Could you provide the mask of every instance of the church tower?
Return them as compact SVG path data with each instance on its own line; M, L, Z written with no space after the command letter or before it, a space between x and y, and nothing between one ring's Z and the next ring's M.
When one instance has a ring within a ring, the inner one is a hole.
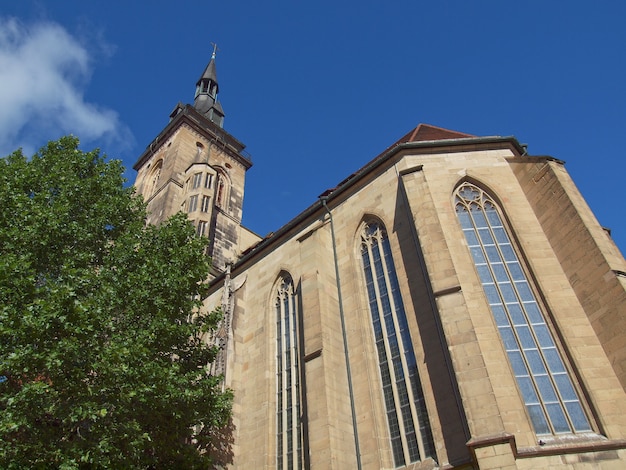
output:
M241 226L245 178L246 171L252 166L250 156L244 152L244 145L223 129L224 111L218 99L219 88L217 79L214 49L211 59L197 83L193 105L178 103L170 115L170 122L149 145L132 168L138 171L135 186L146 202L148 211L148 223L158 224L179 211L186 212L196 228L197 234L210 238L209 254L213 262L213 276L217 275L247 247L260 238Z

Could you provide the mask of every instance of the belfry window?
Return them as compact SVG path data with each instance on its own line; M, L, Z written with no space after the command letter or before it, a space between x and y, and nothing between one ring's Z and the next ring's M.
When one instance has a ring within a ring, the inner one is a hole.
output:
M374 338L377 352L388 426L395 466L401 466L430 457L435 458L434 444L413 347L393 261L388 236L381 224L374 222L365 225L361 233L361 254L366 284Z
M493 315L509 361L535 431L539 435L570 433L591 431L591 427L569 373L525 272L525 267L520 261L493 198L480 188L470 183L464 183L455 191L455 207L485 294Z
M277 401L276 418L277 432L276 465L277 469L301 469L303 460L302 447L302 426L300 416L301 411L300 402L300 386L299 353L297 329L297 299L292 278L288 274L284 274L279 280L275 298L277 385Z

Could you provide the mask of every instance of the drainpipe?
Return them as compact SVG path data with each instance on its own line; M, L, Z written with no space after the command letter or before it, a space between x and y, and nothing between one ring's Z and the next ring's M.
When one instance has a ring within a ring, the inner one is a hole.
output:
M331 234L336 280L341 328L343 340L344 354L345 358L351 410L357 465L357 469L361 470L362 466L361 464L360 449L358 437L356 415L354 401L354 397L349 357L345 322L339 272L333 219L332 214L327 205L328 196L320 196L320 200L329 217L331 230Z

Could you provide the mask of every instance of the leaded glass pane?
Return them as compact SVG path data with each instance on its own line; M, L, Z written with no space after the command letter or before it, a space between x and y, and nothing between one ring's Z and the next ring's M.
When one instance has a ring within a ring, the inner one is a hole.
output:
M482 266L477 266L477 269L482 282L485 283L493 283L494 281L488 266L486 265L480 265Z
M466 239L468 243L469 246L475 246L479 245L478 237L477 236L475 230L466 230L465 233Z
M490 245L494 244L494 241L489 230L490 229L485 228L483 229L479 229L478 231L480 238L481 242L485 245Z
M520 341L522 349L527 349L536 348L536 345L534 339L531 334L529 326L522 325L524 326L515 326L515 330Z
M507 352L513 371L516 376L528 376L528 371L525 364L520 351L518 350L512 350Z
M564 401L573 401L577 400L576 392L575 391L568 376L565 373L561 374L555 375L555 380L560 394Z
M459 215L459 218L462 228L466 229L467 228L472 228L473 230L473 224L468 212L464 212Z
M543 324L538 324L533 326L533 329L538 340L540 348L549 348L554 347L554 343L551 335L547 327L547 325ZM544 350L544 355L546 355L547 350ZM553 351L556 353L556 350Z
M536 380L541 396L546 403L551 402L557 402L557 397L554 389L552 383L547 375L543 376L536 376L535 380Z
M502 339L504 343L505 348L507 351L520 349L519 348L517 341L513 332L512 328L508 327L502 327L498 329L500 333Z
M502 252L504 260L508 262L509 261L516 261L517 259L515 254L510 244L499 244L499 246Z
M513 325L523 325L527 324L527 320L523 313L521 306L517 303L512 303L514 304L506 305Z
M544 354L546 358L549 369L552 374L561 373L566 372L564 365L556 348L544 349Z
M489 303L492 304L497 304L501 303L501 299L495 284L486 284L483 286Z
M481 248L479 247L471 247L470 250L471 253L475 263L478 264L482 264L486 263L486 260L483 252Z
M492 305L491 307L497 326L509 326L509 320L505 311L504 307L500 304L501 305Z
M522 270L520 264L516 261L512 262L507 263L507 266L511 275L512 279L516 281L523 280L525 280L525 275Z
M513 287L510 282L502 282L498 284L502 293L502 297L503 297L505 303L512 303L517 301L517 298L514 291Z
M544 323L544 319L542 314L538 306L535 301L527 303L524 303L524 309L528 315L529 319L532 324L540 323Z
M570 427L568 423L562 408L560 404L556 403L552 403L550 404L546 404L546 409L552 425L556 433L566 433L570 432Z
M485 212L489 221L489 224L494 227L501 227L502 225L498 213L494 210L486 210Z
M496 246L491 245L493 246L485 246L484 248L487 255L487 257L488 261L492 263L496 263L501 261L500 255L496 247Z
M490 305L499 332L529 415L537 434L565 433L591 430L579 398L529 283L499 214L496 204L488 194L476 186L465 182L458 189L455 197L456 211L467 241L487 299Z
M543 410L541 405L537 404L527 404L527 409L535 430L538 435L543 435L552 433L548 425L545 414Z
M507 272L503 263L492 263L491 266L490 266L493 271L495 275L496 280L499 282L508 281L509 277ZM485 266L485 268L489 269L489 266Z
M500 227L496 228L497 227L492 227L493 232L498 243L508 243L508 237L504 229L505 228Z
M525 281L517 281L516 283L515 281L515 286L519 294L521 300L524 301L531 301L535 298L534 297L527 282Z
M531 379L529 376L519 376L517 379L523 397L526 403L539 403L539 399L536 392Z
M539 351L536 349L532 349L528 350L524 350L525 355L528 361L530 369L533 375L543 374L547 373Z
M574 427L577 431L582 432L587 431L591 431L591 428L580 403L577 401L572 401L570 402L566 402L565 405L567 411L572 421Z

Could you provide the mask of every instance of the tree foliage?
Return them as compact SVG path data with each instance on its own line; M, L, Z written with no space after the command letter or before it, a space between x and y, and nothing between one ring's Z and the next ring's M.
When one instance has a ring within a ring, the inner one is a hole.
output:
M209 268L205 253L206 239L194 236L193 228L182 213L160 226L145 226L145 206L131 188L124 187L123 168L119 161L108 161L96 151L80 152L77 138L67 137L48 144L29 160L18 151L0 161L0 468L207 468L215 432L229 420L231 394L222 391L219 377L210 376L206 367L216 352L202 341L203 335L216 324L218 313L199 314Z

